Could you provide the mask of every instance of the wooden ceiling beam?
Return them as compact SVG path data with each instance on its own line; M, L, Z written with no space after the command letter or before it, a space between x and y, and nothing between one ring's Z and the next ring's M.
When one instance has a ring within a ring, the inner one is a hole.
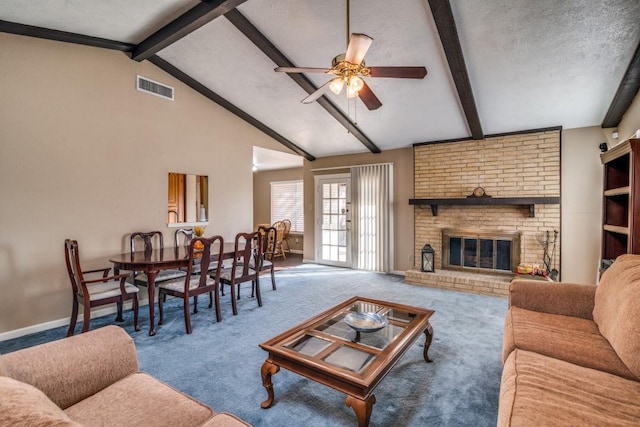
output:
M130 52L134 49L135 45L102 38L94 37L68 32L27 25L0 20L0 32L8 33L25 36L40 38L49 40L65 42L115 50L126 52Z
M225 13L225 17L279 67L296 67L293 63L278 49L243 15L236 9ZM316 100L329 114L350 132L364 145L373 153L380 153L381 151L344 113L324 96ZM286 74L310 95L318 89L308 78L301 73L288 73Z
M473 139L477 140L485 138L483 132L474 97L461 46L449 0L429 0L429 4L449 66L468 125Z
M203 0L197 5L160 29L148 37L136 46L132 54L132 59L139 61L147 59L159 51L199 28L238 6L247 0Z
M214 92L193 78L155 54L147 59L150 62L199 93L263 132L297 154L310 161L315 160L315 157L294 143L290 141L278 133Z
M628 109L640 88L640 42L622 79L615 95L602 123L602 128L617 127L622 119L623 116ZM626 138L626 134L621 136Z

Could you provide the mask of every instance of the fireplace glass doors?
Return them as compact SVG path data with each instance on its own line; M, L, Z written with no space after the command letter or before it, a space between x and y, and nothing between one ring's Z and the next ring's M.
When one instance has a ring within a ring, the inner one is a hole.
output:
M520 245L520 233L516 232L492 231L481 231L450 229L442 229L442 269L471 270L477 272L500 273L515 273L516 267L519 263Z

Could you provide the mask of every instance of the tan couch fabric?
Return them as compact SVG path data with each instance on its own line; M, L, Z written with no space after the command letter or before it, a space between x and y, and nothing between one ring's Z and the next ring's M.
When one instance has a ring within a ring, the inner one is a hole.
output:
M41 391L30 385L16 380L9 377L0 377L0 426L10 426L15 427L19 426L30 427L75 427L80 425L71 420L64 412Z
M630 371L640 378L640 255L621 255L603 275L595 296L595 307L593 313L594 320L597 324L602 335L607 339L622 361L626 364Z
M64 409L90 396L122 378L138 370L138 363L134 342L123 329L116 326L108 326L83 334L13 352L1 356L8 376L32 385L42 391L57 405Z
M593 321L581 318L544 313L527 310L517 307L511 307L507 313L505 323L502 357L503 363L515 348L531 351L586 367L596 369L626 378L635 380L636 378L619 358L608 342L600 333L597 326Z
M592 314L594 306L595 285L585 285L562 282L557 283L522 279L516 279L510 284L509 295L510 305L535 311L593 320Z
M140 426L168 427L179 426L199 426L215 414L210 408L190 397L174 389L145 373L135 373L115 383L94 395L87 398L66 409L65 413L72 419L85 425ZM140 407L145 407L141 412Z
M640 383L531 352L517 349L508 356L503 370L498 419L498 426L632 426L637 427L640 416Z

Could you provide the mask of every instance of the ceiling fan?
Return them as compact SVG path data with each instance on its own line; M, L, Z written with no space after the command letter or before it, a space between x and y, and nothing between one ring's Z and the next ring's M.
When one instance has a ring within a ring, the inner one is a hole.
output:
M427 73L426 67L421 66L365 66L364 58L374 39L365 34L357 33L350 34L349 28L350 2L347 0L347 31L348 43L346 53L337 55L333 58L331 68L289 67L276 67L275 72L296 73L322 73L336 75L330 80L300 102L305 104L312 103L323 95L329 90L336 94L340 94L346 85L346 97L351 98L358 96L369 110L375 110L382 106L381 102L365 82L363 77L386 78L400 78L423 79Z

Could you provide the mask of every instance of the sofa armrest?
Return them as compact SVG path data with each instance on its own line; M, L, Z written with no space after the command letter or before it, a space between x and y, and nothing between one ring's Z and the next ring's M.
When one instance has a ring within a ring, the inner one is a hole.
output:
M47 343L2 355L2 362L8 376L20 381L31 384L42 391L60 407L64 409L96 393L139 369L135 346L133 340L122 328L111 325L79 335Z
M538 281L517 279L511 282L509 290L509 305L529 310L553 314L576 317L593 320L594 301L596 285L586 285L563 282L546 282Z

